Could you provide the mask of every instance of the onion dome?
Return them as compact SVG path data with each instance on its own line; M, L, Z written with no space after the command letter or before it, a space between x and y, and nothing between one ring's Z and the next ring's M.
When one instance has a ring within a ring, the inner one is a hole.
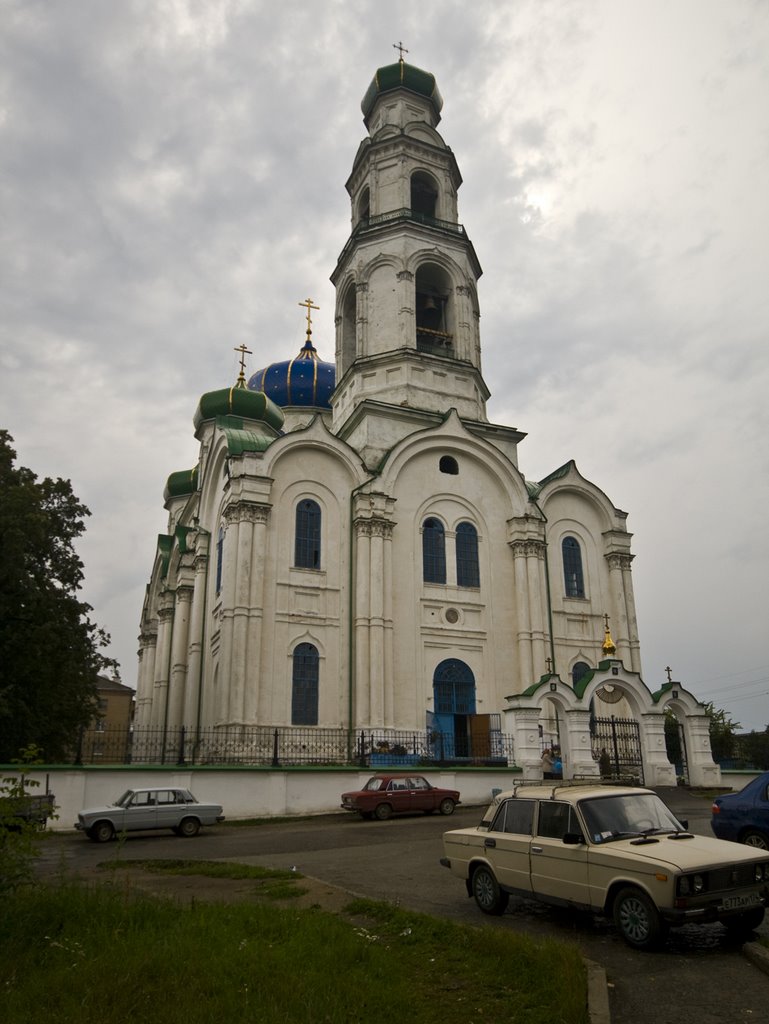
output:
M281 431L284 421L283 412L265 394L239 386L235 386L204 394L201 398L193 420L196 431L203 421L222 416L234 416L249 420L262 421L277 433Z
M379 96L396 89L404 88L430 100L438 118L443 105L443 100L433 75L400 60L396 63L377 70L368 88L361 104L364 118L368 118Z
M294 359L271 364L253 374L248 383L248 388L253 391L262 392L279 407L295 407L330 408L330 399L335 387L335 365L321 360L311 341L311 309L317 309L310 300L298 304L307 307L307 327L305 344Z

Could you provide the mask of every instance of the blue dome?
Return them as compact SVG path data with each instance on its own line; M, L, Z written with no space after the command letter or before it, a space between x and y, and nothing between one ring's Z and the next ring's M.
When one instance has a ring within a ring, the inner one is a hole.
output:
M274 363L254 373L248 381L248 388L253 391L261 391L279 407L296 406L330 408L330 397L335 387L335 364L321 361L309 337L295 359Z

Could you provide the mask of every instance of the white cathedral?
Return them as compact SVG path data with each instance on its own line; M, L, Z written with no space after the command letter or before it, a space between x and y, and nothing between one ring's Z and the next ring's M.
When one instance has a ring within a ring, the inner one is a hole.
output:
M246 727L312 727L397 736L407 731L440 738L455 757L491 750L509 709L544 681L567 711L601 667L631 684L617 690L597 677L589 694L591 714L609 713L620 696L625 713L644 713L631 691L643 689L626 515L569 460L538 481L527 480L518 463L523 431L487 421L488 389L482 374L477 283L482 271L472 244L458 217L457 194L462 180L454 155L437 130L443 101L432 75L402 61L378 70L361 103L367 135L358 147L346 186L351 199L351 231L331 277L336 290L334 364L322 361L312 342L312 302L306 300L306 341L296 357L240 377L234 386L202 395L193 420L200 453L193 469L170 475L165 493L169 530L160 536L141 621L136 727L228 732ZM538 736L529 743L532 762L552 732L540 700ZM596 759L584 750L583 767Z

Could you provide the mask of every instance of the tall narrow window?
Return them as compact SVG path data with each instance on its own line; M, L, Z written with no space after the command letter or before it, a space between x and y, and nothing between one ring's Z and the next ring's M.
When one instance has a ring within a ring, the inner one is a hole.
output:
M443 524L437 519L429 518L424 521L422 533L423 559L423 582L446 584L445 536Z
M589 665L584 662L576 662L572 669L571 676L572 674L572 684L575 685L587 674L591 671Z
M578 541L572 537L565 537L562 543L562 550L565 586L565 593L567 597L575 597L580 598L585 597L582 560L580 547Z
M318 725L319 663L318 649L310 643L301 643L294 649L293 656L292 687L292 705L291 720L293 725Z
M220 527L217 538L216 549L216 594L218 595L221 591L222 586L223 564L223 556L224 528Z
M299 568L320 569L321 565L321 511L319 506L314 500L306 499L298 504L296 514L295 551L294 565Z
M470 522L463 522L458 525L456 533L456 555L457 585L461 587L480 587L478 551L478 537L476 528Z

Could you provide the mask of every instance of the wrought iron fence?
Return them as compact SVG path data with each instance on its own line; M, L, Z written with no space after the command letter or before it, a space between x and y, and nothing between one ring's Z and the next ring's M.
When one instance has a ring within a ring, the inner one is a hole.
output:
M285 766L300 765L359 765L363 767L435 766L448 764L501 766L514 764L513 737L494 729L481 741L465 736L458 740L454 735L430 729L409 731L388 729L358 730L284 726L213 727L198 731L183 728L107 729L97 732L89 730L81 736L72 758L75 764L165 764Z

